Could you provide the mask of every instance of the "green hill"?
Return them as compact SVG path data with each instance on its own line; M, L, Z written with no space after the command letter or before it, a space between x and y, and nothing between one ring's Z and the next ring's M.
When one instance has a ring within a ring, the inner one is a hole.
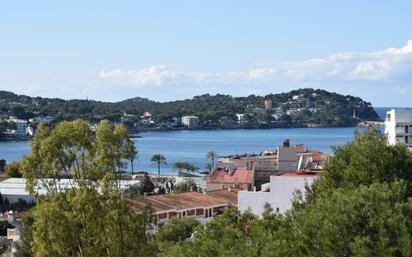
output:
M30 97L0 90L0 111L3 116L12 115L25 119L40 115L53 116L55 121L68 120L80 117L93 121L108 119L112 121L124 121L128 124L136 124L144 112L150 112L156 125L167 121L175 117L179 118L186 115L195 115L199 117L202 128L233 126L237 121L236 114L240 113L245 114L245 122L242 127L268 127L337 126L353 126L364 120L379 120L378 116L370 104L357 97L339 94L317 89L298 89L286 93L274 94L263 96L250 95L246 97L233 97L229 95L211 95L207 94L193 97L189 99L165 102L158 102L139 97L113 103L90 100L66 100L54 98ZM264 100L271 100L273 109L265 110Z

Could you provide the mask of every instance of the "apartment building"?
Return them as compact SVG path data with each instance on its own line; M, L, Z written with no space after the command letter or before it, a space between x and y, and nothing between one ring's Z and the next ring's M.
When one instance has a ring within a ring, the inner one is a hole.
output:
M389 145L394 145L399 144L407 146L408 148L412 148L412 109L392 109L387 112L385 120L385 133L387 136Z
M189 128L194 128L199 126L199 118L196 116L183 116L181 119L183 125Z

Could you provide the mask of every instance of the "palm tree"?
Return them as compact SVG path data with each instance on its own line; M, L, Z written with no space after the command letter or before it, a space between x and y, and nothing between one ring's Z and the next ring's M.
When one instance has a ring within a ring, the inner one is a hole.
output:
M214 151L209 151L206 155L206 159L209 160L213 161L212 162L212 163L211 167L209 171L211 171L212 167L213 169L215 164L215 159L218 158L218 154Z
M188 173L189 171L191 172L195 172L198 168L194 165L188 162L186 162L184 166L184 167Z
M164 155L160 154L156 154L152 156L151 161L153 164L157 165L158 171L158 183L160 180L160 166L162 165L166 165L167 163L166 164L166 159Z
M130 160L131 164L132 174L134 171L134 163L133 163L137 156L137 152L138 153L135 147L133 142L132 142L126 147L128 148L127 157Z
M185 170L186 163L184 162L176 162L173 167L174 167L175 170L182 171L184 168Z

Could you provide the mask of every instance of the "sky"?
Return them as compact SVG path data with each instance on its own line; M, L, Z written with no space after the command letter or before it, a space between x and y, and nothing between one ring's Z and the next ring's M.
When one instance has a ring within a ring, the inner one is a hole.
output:
M117 101L139 96L159 101L182 99L206 93L214 94L218 93L242 96L285 92L297 88L319 88L360 97L376 106L412 106L412 1L357 0L265 1L220 0L196 1L122 1L75 1L1 1L0 6L0 89L33 96Z

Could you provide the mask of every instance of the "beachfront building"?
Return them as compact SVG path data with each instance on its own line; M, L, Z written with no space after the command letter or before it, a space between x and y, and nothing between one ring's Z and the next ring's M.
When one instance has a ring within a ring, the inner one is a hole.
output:
M254 214L260 216L262 215L266 203L270 204L270 205L274 211L282 214L292 208L292 202L295 191L298 190L305 194L305 185L311 185L316 177L316 173L302 172L297 173L283 173L271 176L270 179L270 184L266 184L262 185L262 191L256 192L238 191L238 206L240 213L249 210Z
M388 139L388 143L391 145L401 144L407 146L408 148L412 148L412 109L392 109L386 113L385 124L385 133Z
M27 121L25 120L12 117L10 117L9 122L11 122L15 123L16 127L16 129L12 131L12 135L13 134L17 136L26 136L27 134Z
M145 207L150 206L156 212L158 224L163 224L174 218L191 217L199 221L204 222L218 214L222 213L224 209L230 205L229 201L203 193L195 192L184 192L186 193L172 194L167 194L137 197L132 199L128 199L128 203L132 210L137 213L141 213Z
M194 128L199 126L199 118L196 116L183 116L181 119L183 125L189 128Z

